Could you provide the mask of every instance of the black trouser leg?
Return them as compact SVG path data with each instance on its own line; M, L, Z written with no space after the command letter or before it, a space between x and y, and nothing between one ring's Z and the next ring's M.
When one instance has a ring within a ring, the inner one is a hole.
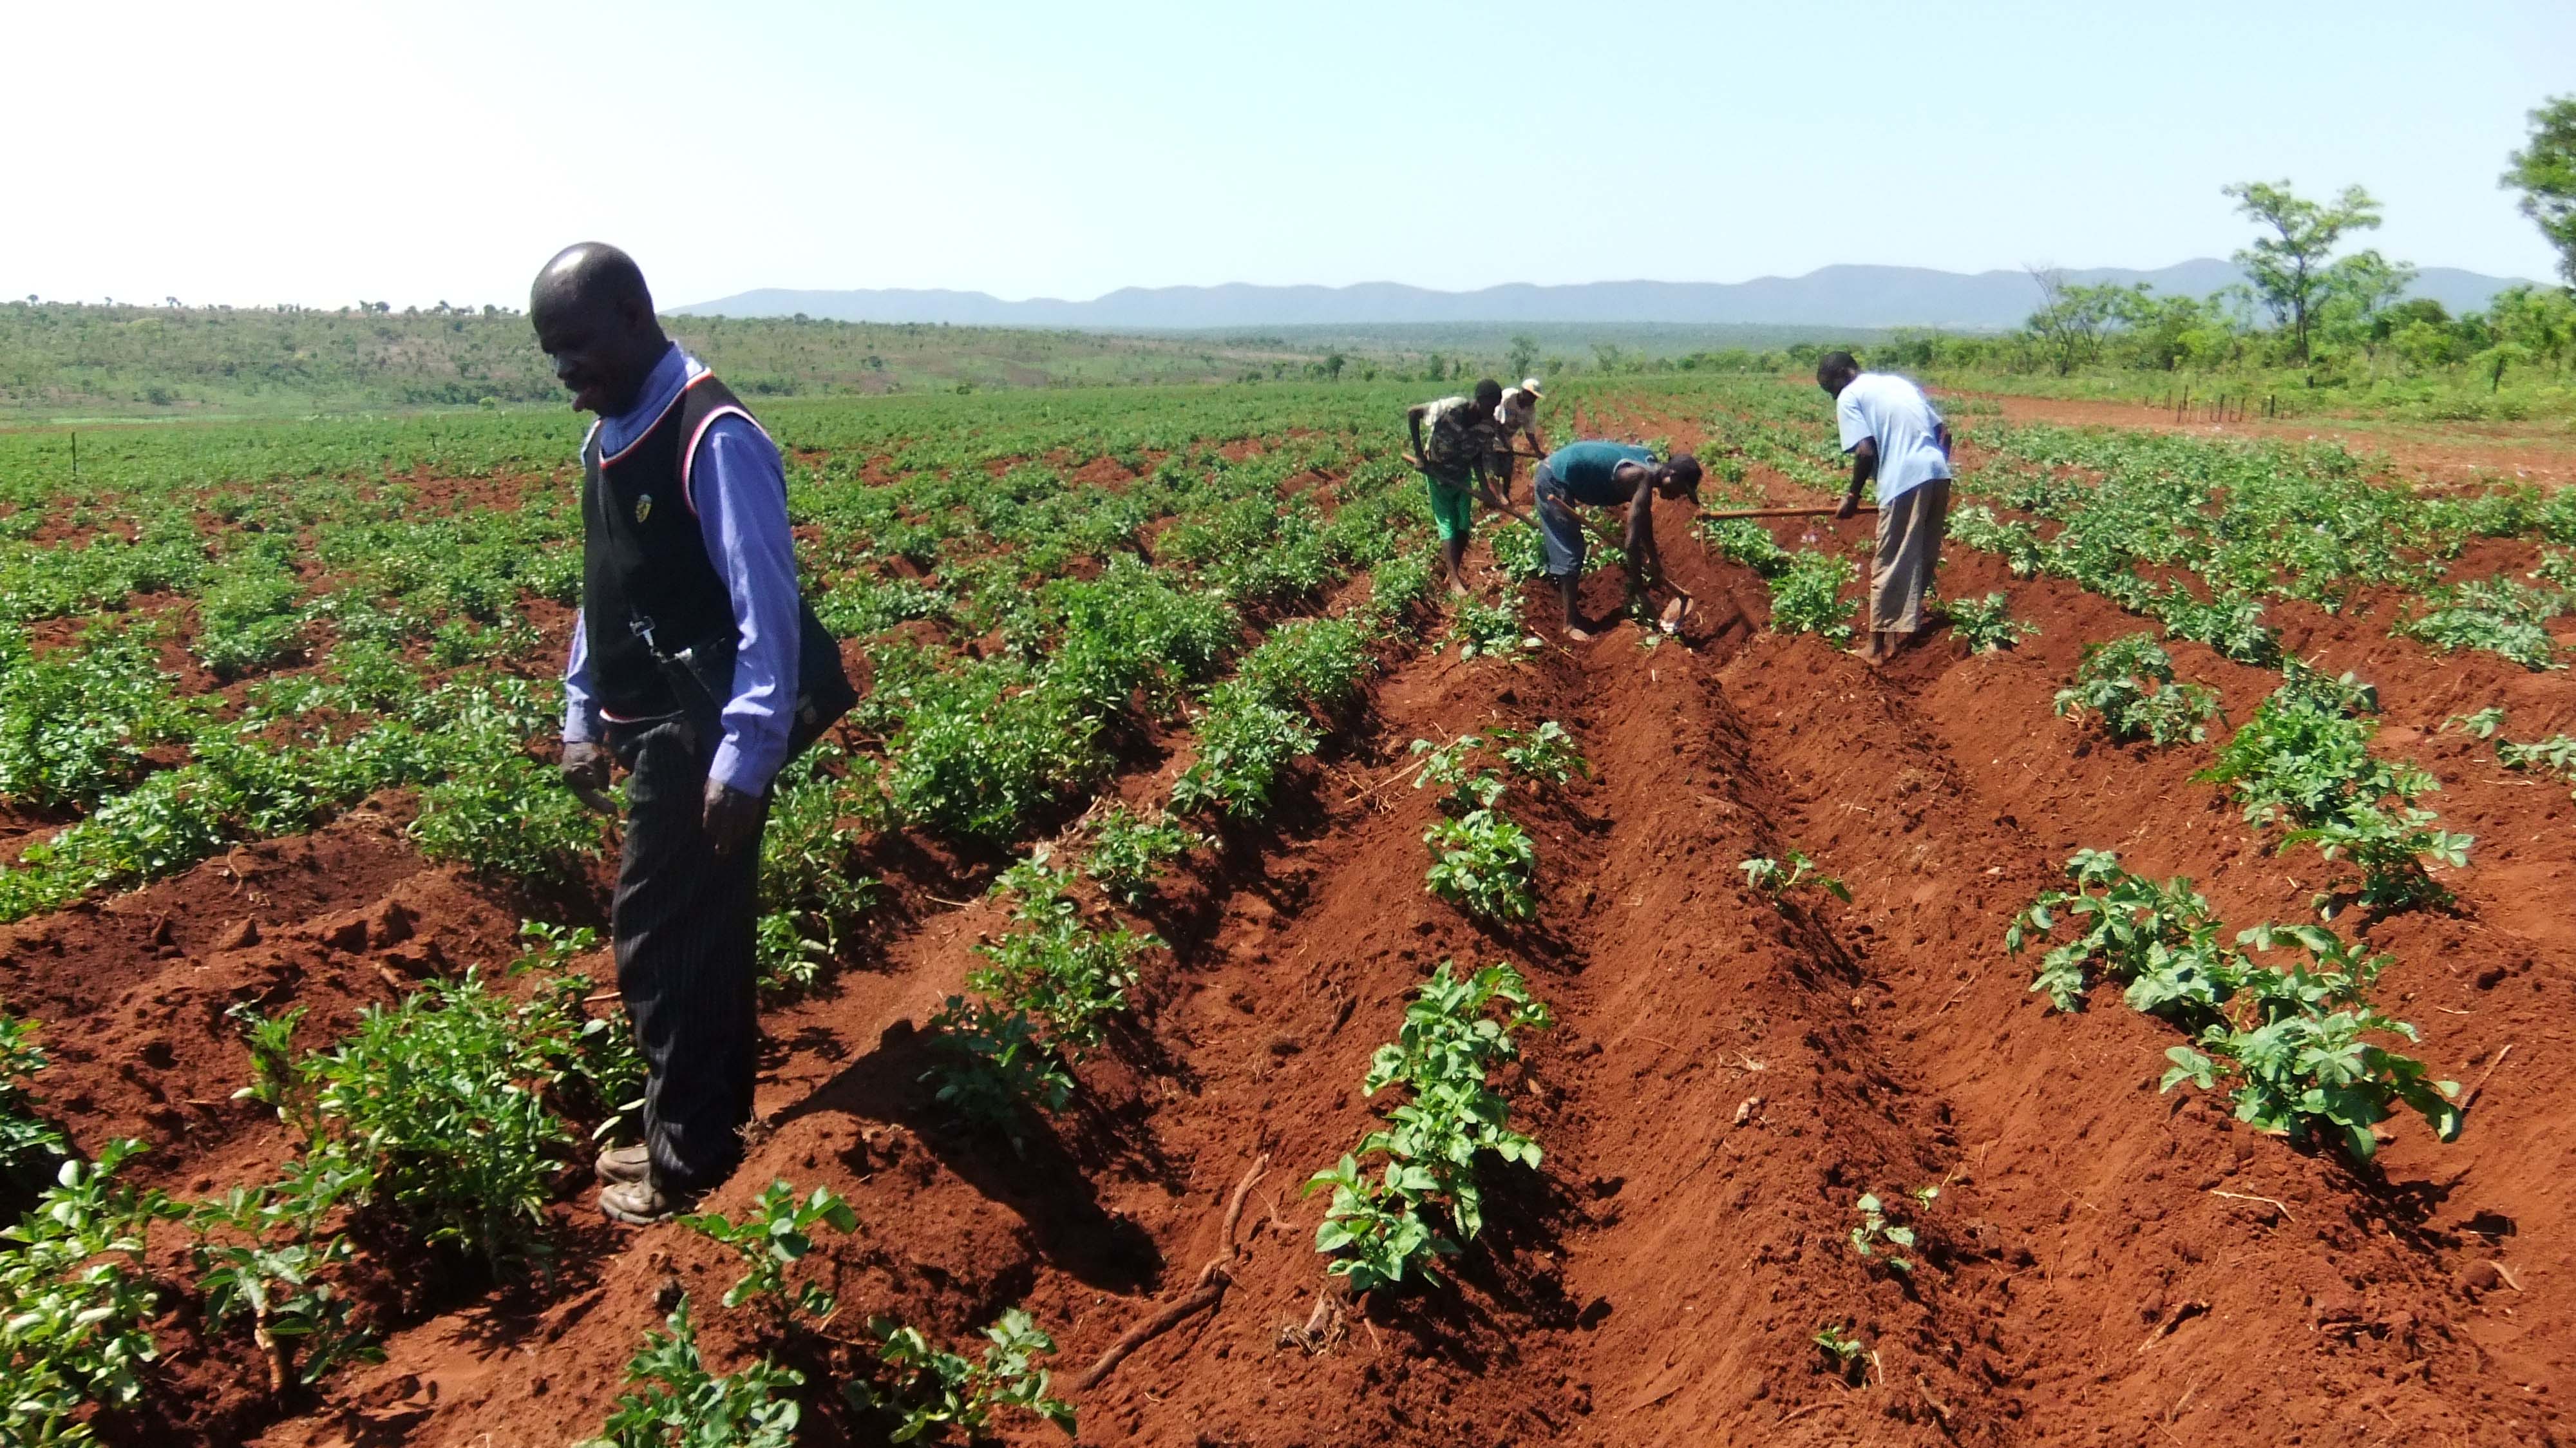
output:
M675 721L612 732L612 745L629 774L624 849L612 910L612 929L620 989L648 1068L644 1123L654 1180L667 1191L693 1192L715 1184L732 1170L741 1155L740 1129L751 1116L758 1030L754 933L759 852L757 842L722 860L711 849L702 824L703 794L711 745L701 746L686 725Z

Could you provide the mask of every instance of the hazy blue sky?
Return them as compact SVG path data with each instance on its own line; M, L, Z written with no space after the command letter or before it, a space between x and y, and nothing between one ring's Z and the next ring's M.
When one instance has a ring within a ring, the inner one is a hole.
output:
M1080 298L1126 284L1401 281L1444 288L1631 278L1729 281L1853 261L1978 270L2033 263L2152 266L2231 250L2246 234L2217 189L2229 180L2288 178L2319 194L2359 181L2386 203L2377 246L2404 260L2547 278L2550 256L2496 180L2533 104L2576 84L2576 3L2048 4L1790 3L1340 4L619 3L459 0L437 3L14 5L0 113L14 142L0 233L0 296L206 302L520 302L535 267L562 242L597 236L631 248L668 304L764 285L947 287Z

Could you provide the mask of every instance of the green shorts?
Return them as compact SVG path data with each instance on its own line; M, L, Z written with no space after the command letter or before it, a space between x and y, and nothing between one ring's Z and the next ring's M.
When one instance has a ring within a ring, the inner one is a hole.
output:
M1431 510L1443 542L1464 542L1472 535L1473 497L1469 487L1426 474Z

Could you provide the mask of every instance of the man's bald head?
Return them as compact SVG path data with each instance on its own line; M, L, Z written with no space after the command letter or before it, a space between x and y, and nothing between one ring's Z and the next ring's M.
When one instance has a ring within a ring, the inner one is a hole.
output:
M530 315L540 345L553 362L559 379L574 393L574 407L610 416L628 410L669 345L661 329L641 269L627 253L606 243L586 242L563 249L546 264L532 285Z

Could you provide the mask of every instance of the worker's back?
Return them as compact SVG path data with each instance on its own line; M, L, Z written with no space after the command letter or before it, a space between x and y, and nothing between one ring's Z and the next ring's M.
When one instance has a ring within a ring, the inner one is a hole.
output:
M1936 438L1941 419L1921 390L1908 380L1895 374L1862 372L1843 388L1836 403L1842 448L1848 452L1865 438L1874 439L1878 449L1877 496L1882 505L1926 481L1951 477L1949 459Z

